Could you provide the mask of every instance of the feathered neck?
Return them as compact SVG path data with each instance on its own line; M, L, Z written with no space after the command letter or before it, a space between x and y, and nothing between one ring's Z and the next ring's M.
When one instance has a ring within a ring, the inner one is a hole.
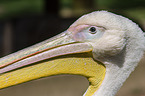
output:
M98 90L97 90L93 96L114 96L123 84L125 81L129 76L132 71L134 71L134 70L138 63L141 59L143 56L145 48L145 38L143 33L139 27L135 24L134 25L133 29L128 31L126 34L126 45L122 51L118 54L115 56L110 57L106 57L99 60L101 61L105 64L106 68L106 75L104 80L102 84ZM136 30L132 30L135 28L137 28Z

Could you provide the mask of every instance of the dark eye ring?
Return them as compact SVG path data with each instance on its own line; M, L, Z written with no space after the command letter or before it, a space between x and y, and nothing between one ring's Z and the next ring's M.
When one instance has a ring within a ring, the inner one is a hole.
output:
M95 27L91 27L89 30L91 34L95 34L97 32Z

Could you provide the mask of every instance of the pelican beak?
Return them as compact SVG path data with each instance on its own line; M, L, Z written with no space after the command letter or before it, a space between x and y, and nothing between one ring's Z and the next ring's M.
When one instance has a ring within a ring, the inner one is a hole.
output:
M93 49L91 45L88 43L82 42L78 42L73 39L72 36L71 32L66 31L54 37L35 45L17 52L4 57L0 59L0 89L25 82L36 79L48 76L56 75L61 74L69 74L82 75L88 78L90 85L85 95L85 96L89 96L93 95L96 90L98 89L102 82L105 76L105 72L106 72L105 68L102 63L99 62L93 59L92 54L91 54Z

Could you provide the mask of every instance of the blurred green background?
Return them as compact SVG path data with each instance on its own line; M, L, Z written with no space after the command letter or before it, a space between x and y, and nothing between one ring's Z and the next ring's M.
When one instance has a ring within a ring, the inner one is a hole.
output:
M0 55L1 57L8 54L19 50L39 42L49 38L65 30L78 18L82 15L93 11L102 10L106 10L129 18L135 22L141 27L144 32L145 30L145 0L0 0ZM87 89L89 83L88 83L87 79L81 76L63 75L61 76L55 76L38 80L33 81L16 86L0 90L0 96L82 96L83 92ZM130 76L116 96L145 96L145 69L144 71L145 65L145 59L143 58L139 65L134 72Z

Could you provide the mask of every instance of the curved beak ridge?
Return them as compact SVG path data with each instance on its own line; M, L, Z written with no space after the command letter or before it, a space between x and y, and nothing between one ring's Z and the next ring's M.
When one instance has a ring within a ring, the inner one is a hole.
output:
M91 53L93 49L91 45L89 43L77 42L73 39L72 38L71 33L66 31L54 37L35 45L17 52L4 57L0 59L0 89L3 88L21 83L35 79L37 79L43 77L55 75L60 74L71 74L82 75L88 78L88 80L92 83L89 88L86 94L86 96L94 93L103 80L105 75L105 67L99 62L94 61L94 60Z

